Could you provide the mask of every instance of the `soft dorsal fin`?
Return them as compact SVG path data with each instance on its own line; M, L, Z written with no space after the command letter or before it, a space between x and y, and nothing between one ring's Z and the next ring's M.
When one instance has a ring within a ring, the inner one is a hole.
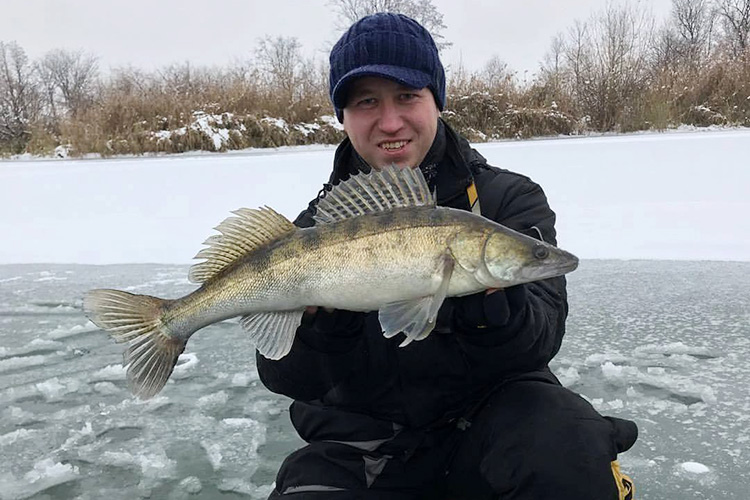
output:
M374 169L369 173L353 174L349 179L338 184L318 202L315 218L316 224L337 222L341 220L371 213L380 212L402 207L423 206L435 206L434 198L420 169L416 168L402 168L392 165L379 170Z
M207 260L194 265L189 270L189 280L194 283L202 283L217 275L221 271L241 258L256 249L272 242L297 228L284 216L267 207L258 209L252 209L242 208L232 212L237 217L229 217L216 227L221 234L210 237L203 243L210 246L201 250L194 258Z

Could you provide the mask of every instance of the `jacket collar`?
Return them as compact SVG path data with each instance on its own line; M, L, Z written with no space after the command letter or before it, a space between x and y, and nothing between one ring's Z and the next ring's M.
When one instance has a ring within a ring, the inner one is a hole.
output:
M459 200L463 200L466 196L466 189L473 181L473 172L478 164L486 164L486 160L480 154L470 147L469 143L455 132L443 119L439 118L438 129L435 140L424 160L420 166L431 189L436 189L438 204L452 206ZM370 171L370 167L359 155L354 149L350 141L347 137L337 148L334 158L334 167L329 181L332 185L347 179L351 174Z

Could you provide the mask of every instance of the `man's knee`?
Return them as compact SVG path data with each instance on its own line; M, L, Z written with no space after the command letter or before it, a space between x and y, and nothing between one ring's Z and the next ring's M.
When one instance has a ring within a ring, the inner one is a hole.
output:
M486 429L488 441L479 465L481 474L496 493L505 493L507 498L618 499L617 487L612 471L612 462L635 441L635 424L622 420L605 418L580 396L557 384L535 380L513 382L496 393L478 416L476 424Z
M304 447L294 452L286 458L277 474L275 491L270 498L285 498L304 499L341 498L341 492L357 490L362 488L361 454L356 454L349 448L338 444L316 443Z
M294 452L285 459L277 475L276 486L269 499L312 500L410 500L413 497L397 491L385 491L374 488L373 482L388 471L389 457L368 454L353 446L332 442L314 442Z

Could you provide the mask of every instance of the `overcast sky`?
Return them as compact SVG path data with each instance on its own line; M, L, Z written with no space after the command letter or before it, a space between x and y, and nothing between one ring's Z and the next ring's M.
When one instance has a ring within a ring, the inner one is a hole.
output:
M0 41L17 41L33 59L54 48L83 49L98 56L101 69L130 64L147 70L173 63L187 61L199 65L226 65L236 60L247 59L260 36L297 36L307 55L317 54L322 60L336 37L332 9L324 0L0 0ZM454 45L443 54L444 64L454 65L461 61L468 69L478 69L495 54L520 73L536 71L555 33L568 29L576 19L587 19L591 14L604 8L608 0L433 0L448 26L443 36ZM671 0L639 0L659 18L668 16Z

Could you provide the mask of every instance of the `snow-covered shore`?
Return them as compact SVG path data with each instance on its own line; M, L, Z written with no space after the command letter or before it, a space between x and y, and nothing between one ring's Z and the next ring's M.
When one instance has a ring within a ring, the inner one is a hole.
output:
M270 206L292 218L312 199L328 176L334 148L322 146L214 154L194 154L156 157L53 161L0 161L0 231L10 237L10 244L0 246L0 263L189 263L217 224L238 207ZM478 144L474 146L492 163L527 175L542 185L558 215L559 244L584 259L750 260L750 159L750 130L738 130L596 137L566 140L536 140Z

